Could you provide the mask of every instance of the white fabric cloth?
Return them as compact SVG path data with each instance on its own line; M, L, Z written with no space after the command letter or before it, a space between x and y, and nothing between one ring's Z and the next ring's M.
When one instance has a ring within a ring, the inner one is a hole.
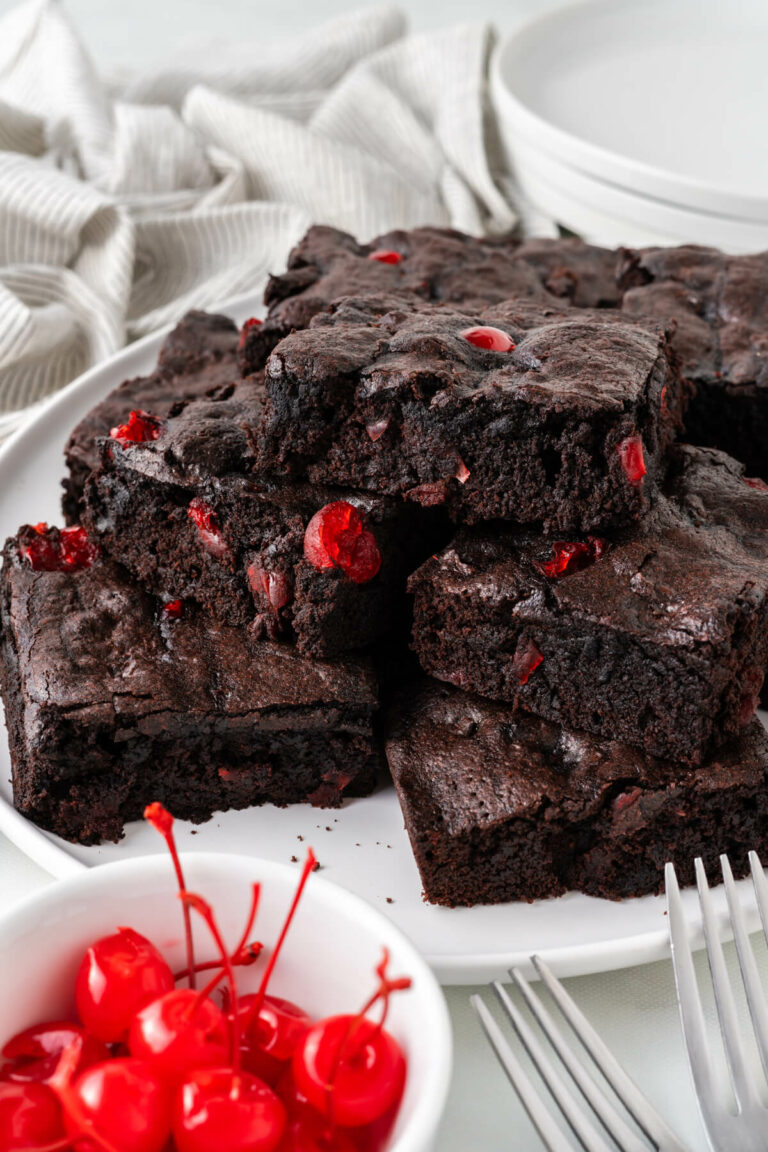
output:
M261 41L234 40L224 59L182 61L155 75L135 76L116 91L101 79L57 0L27 0L0 20L0 422L64 384L126 342L178 318L190 306L209 307L236 295L261 289L269 272L281 269L292 246L311 222L331 223L365 238L394 227L447 224L475 233L507 231L519 219L497 182L496 159L488 151L486 78L493 33L486 25L469 23L409 38L402 12L392 7L369 8L323 25L277 55Z

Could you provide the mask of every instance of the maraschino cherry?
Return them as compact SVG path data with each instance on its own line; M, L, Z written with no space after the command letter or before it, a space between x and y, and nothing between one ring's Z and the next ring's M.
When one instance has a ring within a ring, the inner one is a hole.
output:
M476 326L463 330L460 334L467 342L480 349L502 353L512 352L516 346L509 334L500 329L490 326Z
M161 420L147 412L140 410L132 410L126 423L113 427L110 431L110 438L116 440L124 446L130 443L144 443L156 440L164 434L165 426Z
M99 553L99 548L90 541L84 528L78 526L59 530L50 528L46 523L37 523L33 529L34 535L25 542L20 548L21 555L34 571L50 571L73 572L83 570L92 566Z
M399 264L403 258L402 254L394 250L384 249L378 249L373 251L369 254L368 259L382 263L392 265Z
M0 1082L0 1148L5 1152L63 1152L71 1146L66 1139L62 1111L56 1096L52 1090L44 1085L34 1083L20 1084Z
M163 1152L171 1131L172 1097L168 1086L146 1062L130 1058L116 1058L90 1068L69 1085L62 1085L59 1090L64 1111L65 1125L75 1152Z
M338 568L354 583L366 583L378 573L381 566L381 556L373 533L366 528L359 510L349 502L341 500L328 504L315 513L307 526L304 539L304 555L306 560L319 570Z
M637 434L633 434L622 440L617 447L621 466L630 484L635 487L639 487L648 470L645 463L642 438Z
M122 927L113 935L101 939L88 948L77 975L75 992L78 1014L86 1029L93 1035L106 1043L120 1042L126 1038L134 1015L156 998L174 990L174 979L169 965L151 942L131 928Z
M31 1027L15 1035L2 1049L2 1057L9 1062L0 1069L0 1080L11 1081L18 1083L49 1083L54 1075L62 1053L76 1040L80 1040L78 1072L109 1057L109 1052L105 1044L89 1035L81 1025L68 1021L55 1021Z
M358 1015L338 1015L319 1021L305 1035L294 1056L292 1070L297 1088L317 1111L342 1127L355 1127L369 1124L387 1112L400 1097L405 1082L406 1062L397 1041L384 1029L391 993L410 987L411 981L407 977L391 979L387 973L389 957L386 951L377 969L379 987ZM365 1016L380 999L383 1003L382 1018L377 1024Z

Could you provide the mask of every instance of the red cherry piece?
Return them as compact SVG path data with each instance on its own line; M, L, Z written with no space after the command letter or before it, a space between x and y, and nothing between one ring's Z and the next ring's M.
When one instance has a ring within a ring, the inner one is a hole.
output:
M263 322L260 318L252 317L245 321L242 327L239 338L238 345L239 350L243 349L247 343L248 337L251 331L256 328L262 326Z
M163 1079L173 1082L182 1080L186 1074L196 1068L221 1066L227 1063L229 1039L225 1017L214 1003L191 989L177 989L153 1001L136 1014L131 1024L128 1043L132 1056L145 1061Z
M629 808L635 804L642 794L642 788L636 787L621 793L614 798L613 806L616 812L620 812Z
M286 1125L286 1110L277 1095L265 1084L247 1072L234 1073L230 1068L196 1070L185 1079L178 1093L174 1110L173 1132L178 1152L268 1152L273 1152L280 1144Z
M744 477L743 482L751 488L759 491L768 492L768 483L759 478Z
M555 579L581 570L589 566L602 557L606 546L604 540L594 537L589 537L587 542L572 542L556 541L552 543L553 558L546 562L535 562L540 571L550 579Z
M515 349L516 345L507 332L491 326L478 326L463 330L460 334L462 338L477 348L502 353L510 352Z
M371 441L377 442L386 431L390 423L390 419L386 417L370 423L366 425L366 431Z
M178 619L182 617L183 613L183 602L180 598L166 602L163 607L164 615L169 619Z
M130 443L143 443L156 440L163 435L165 428L164 422L144 410L132 410L126 423L113 427L110 431L110 438L118 441L124 446Z
M97 1138L101 1137L117 1152L163 1152L171 1130L171 1098L169 1088L144 1061L128 1058L117 1058L92 1067L82 1074L66 1092L64 1107L66 1128L76 1152L102 1152L103 1146ZM89 1127L95 1138L88 1138Z
M336 501L321 508L311 519L306 530L304 540L304 556L318 571L339 567L354 583L365 583L376 575L381 565L381 556L374 535L365 528L363 520L358 510L347 501Z
M459 456L456 470L455 477L463 486L469 478L471 473L462 459Z
M630 484L638 487L647 473L644 457L642 438L635 434L623 439L618 446L618 451L622 468Z
M213 556L220 558L227 554L228 549L222 537L217 515L212 506L200 497L194 497L190 503L188 509L188 515L197 528L201 539L204 545Z
M543 661L544 657L534 642L529 638L521 638L518 642L512 662L512 671L520 685L526 685L531 675Z
M75 992L78 1014L86 1029L97 1038L107 1043L121 1042L127 1035L133 1016L153 1000L174 989L173 975L166 961L150 941L130 928L120 928L116 934L101 939L88 949L77 974Z
M66 1021L55 1021L33 1026L19 1033L6 1043L2 1050L2 1057L11 1062L0 1070L0 1080L22 1083L49 1083L55 1072L62 1052L77 1039L79 1043L79 1055L75 1069L77 1073L94 1064L107 1059L110 1054L104 1044L90 1035L78 1024Z
M290 1001L277 997L266 995L255 1018L249 1023L248 1038L254 1047L258 1047L279 1061L286 1061L291 1059L299 1042L312 1023L311 1019L302 1008ZM254 1001L256 996L242 998L241 1005Z
M369 1124L387 1111L399 1097L404 1086L406 1067L404 1057L396 1040L387 1031L368 1019L349 1015L340 1015L317 1022L305 1035L294 1056L293 1074L297 1087L315 1109L343 1127L355 1127Z
M270 572L254 561L247 570L248 579L254 596L274 611L278 611L289 604L293 598L293 590L291 574L286 572L276 571Z
M377 261L381 263L393 265L399 264L403 259L402 254L394 250L378 249L369 254L368 259Z
M28 1084L0 1083L0 1148L5 1152L34 1152L35 1148L45 1149L65 1140L65 1130L61 1107L52 1090L43 1084Z
M99 548L91 543L84 528L79 526L63 529L58 532L49 528L46 524L38 524L33 528L36 534L29 543L21 546L21 555L35 571L50 571L71 572L80 571L90 567L99 555Z

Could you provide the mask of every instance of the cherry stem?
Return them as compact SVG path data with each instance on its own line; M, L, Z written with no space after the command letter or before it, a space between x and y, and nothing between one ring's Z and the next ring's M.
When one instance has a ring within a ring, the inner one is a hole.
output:
M359 1012L350 1022L337 1051L326 1087L329 1119L333 1128L334 1122L334 1086L341 1066L345 1059L349 1062L353 1061L360 1051L360 1042L347 1051L366 1018L367 1013L374 1007L378 1000L383 999L383 1009L381 1018L367 1039L367 1043L382 1031L388 1012L391 994L397 991L406 990L412 986L411 977L388 978L387 973L390 957L388 949L384 948L382 952L382 958L375 970L379 980L378 987Z
M317 863L313 850L309 846L297 888L277 942L270 957L254 999L243 1020L243 1027L246 1032L255 1018L257 1019L264 1002L268 985L299 903L303 892L310 875Z
M247 938L251 931L255 920L260 897L261 885L257 883L253 885L250 910L245 929L236 948L230 957L230 964L240 966L248 966L256 961L261 952L263 946L259 941L246 946ZM197 966L197 971L216 970L216 976L208 982L200 992L193 1011L196 1011L201 1003L210 996L220 981L226 974L226 968L222 966L220 961L212 961ZM247 946L247 951L244 955Z
M156 802L147 806L144 811L144 817L164 839L169 850L172 860L180 893L186 891L186 885L173 831L173 817L162 804ZM193 990L196 986L193 937L190 908L185 904L183 909L187 956L187 975L189 987Z
M248 967L257 961L263 949L263 944L258 941L252 941L244 948L237 950L231 954L231 962L238 967ZM219 960L214 960L202 963L196 963L194 970L198 974L216 970L220 973L218 979L223 978L224 970ZM174 974L174 983L187 977L188 971L186 967Z
M193 893L182 891L180 897L187 907L195 910L205 922L222 956L223 966L230 989L232 1013L231 1025L232 1061L232 1069L235 1077L239 1076L241 1068L241 1039L240 1022L238 1018L238 997L234 969L225 943L223 939L212 908L203 898ZM213 986L218 982L218 973Z

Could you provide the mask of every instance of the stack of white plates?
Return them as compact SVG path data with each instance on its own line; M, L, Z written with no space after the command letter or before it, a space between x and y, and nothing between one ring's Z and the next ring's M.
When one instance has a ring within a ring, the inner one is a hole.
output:
M492 67L492 91L506 163L526 197L561 224L593 242L610 246L691 243L714 245L735 252L768 249L768 0L588 0L540 17L513 34L497 51Z

